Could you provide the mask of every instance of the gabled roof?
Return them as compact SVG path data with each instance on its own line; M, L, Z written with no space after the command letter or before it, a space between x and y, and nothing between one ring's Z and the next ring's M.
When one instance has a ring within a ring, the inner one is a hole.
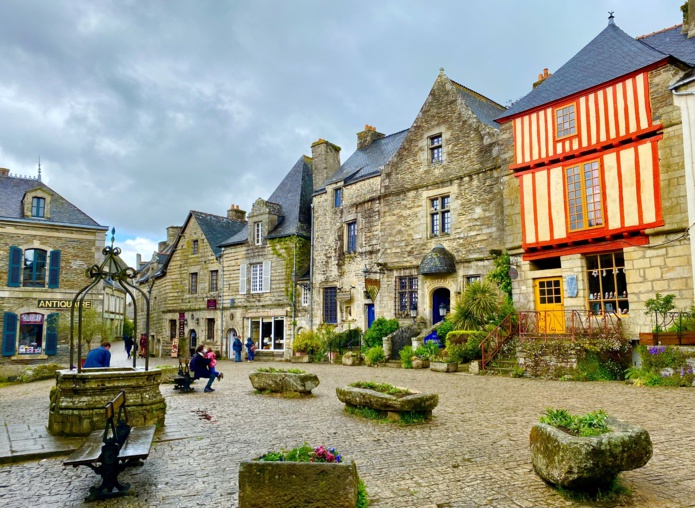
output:
M313 177L311 168L307 163L306 158L302 155L267 201L281 205L285 217L266 238L277 238L297 235L309 238L311 233L311 205L313 189Z
M631 37L614 24L611 19L607 27L572 58L528 94L519 100L503 114L497 117L497 121L503 120L539 106L544 105L631 73L667 58L667 55Z
M490 127L498 129L499 125L494 120L507 109L505 107L470 89L450 79L461 98L479 120Z
M50 224L57 224L87 227L105 230L109 228L100 225L87 215L50 188L40 181L26 178L18 178L10 176L0 176L0 219L21 219ZM25 218L22 205L22 201L26 193L38 187L51 195L50 208L50 218Z
M400 147L409 129L404 130L375 140L365 148L357 150L341 165L340 169L329 178L325 185L336 183L342 181L347 184L372 176L380 174L382 168L392 157Z
M191 211L189 217L194 217L212 250L215 256L219 257L221 253L220 245L224 240L237 233L245 226L244 222L238 221L215 215L196 211ZM185 230L188 220L184 224L182 232Z
M688 38L687 34L682 34L682 25L678 25L650 34L636 38L642 43L665 54L670 55L695 68L695 38Z

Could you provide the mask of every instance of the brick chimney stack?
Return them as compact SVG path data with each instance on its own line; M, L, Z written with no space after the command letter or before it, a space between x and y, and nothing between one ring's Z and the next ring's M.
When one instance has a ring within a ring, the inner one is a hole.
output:
M533 88L535 88L545 80L550 77L552 76L552 74L548 72L548 68L544 68L542 73L538 74L538 80L534 83L533 84Z
M323 187L330 176L340 169L340 147L323 139L319 139L311 145L312 155L312 161L311 165L312 169L313 189L317 190Z
M0 168L0 176L9 176L10 170L6 168Z
M375 126L365 125L364 131L357 133L357 149L360 150L366 148L371 145L372 141L385 137L385 134L377 132Z
M243 222L246 221L246 211L239 209L239 205L232 204L227 212L227 218L229 219Z
M167 237L166 244L169 245L173 244L177 237L181 231L182 227L180 226L170 226L166 228L167 232ZM161 251L162 249L163 248L158 249Z

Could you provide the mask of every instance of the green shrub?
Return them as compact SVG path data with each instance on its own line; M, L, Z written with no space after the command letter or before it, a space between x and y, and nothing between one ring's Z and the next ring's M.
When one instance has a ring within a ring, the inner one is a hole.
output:
M582 416L570 414L566 409L557 409L547 408L545 415L540 418L540 422L562 429L574 435L585 437L599 435L610 431L607 422L608 415L601 409Z
M368 508L369 502L368 493L364 483L360 478L358 485L358 491L356 508Z
M471 333L479 333L466 330L453 330L448 333L445 337L443 342L448 346L452 344L457 345L465 344L468 340Z
M624 366L602 353L591 351L586 351L584 355L577 360L577 379L587 381L606 381L619 380L623 378Z
M441 325L437 329L437 335L441 343L444 344L447 336L449 332L455 329L454 328L453 324L449 321L445 319Z
M421 360L425 360L429 359L429 355L430 353L428 349L424 346L420 346L413 352L414 356Z
M321 351L323 345L321 339L318 334L311 330L306 330L297 335L292 344L293 351L300 352L304 352L312 356Z
M449 333L446 340L446 348L449 358L460 363L467 363L481 358L480 344L487 336L489 332L483 331L456 330Z
M378 346L382 346L382 339L395 331L399 328L398 320L394 319L389 320L383 317L380 317L374 321L372 325L365 333L363 338L366 348L373 348Z
M412 368L413 349L412 346L404 346L399 353L400 358L402 367L408 369Z
M352 387L367 389L391 395L398 396L404 396L412 394L410 390L394 386L387 383L379 383L371 381L358 381L350 384L349 386Z
M476 282L468 284L462 295L456 302L449 318L455 329L480 330L497 314L503 301L502 296L497 286L491 282L486 280L481 282Z
M365 354L365 363L369 366L374 366L385 361L385 356L384 351L382 346L377 346L368 349Z
M649 371L660 371L661 369L669 367L675 369L682 367L686 364L686 358L679 349L669 346L639 346L638 350L641 358L643 369Z
M359 328L352 328L336 334L335 335L329 345L330 350L337 351L341 354L348 349L354 347L359 347L360 345L362 334L362 330Z

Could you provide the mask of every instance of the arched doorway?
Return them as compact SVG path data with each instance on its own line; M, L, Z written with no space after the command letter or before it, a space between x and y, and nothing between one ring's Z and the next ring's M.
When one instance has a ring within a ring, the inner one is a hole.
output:
M446 288L437 288L432 294L432 323L435 324L443 320L450 309L450 290ZM441 309L444 309L443 314Z
M232 347L234 340L238 336L237 332L235 328L231 328L227 330L226 338L227 344L226 343L227 349L226 347L227 353L227 358L233 358L234 354Z
M195 351L198 345L197 340L197 333L195 330L191 329L190 331L189 329L189 355L191 358L195 355Z

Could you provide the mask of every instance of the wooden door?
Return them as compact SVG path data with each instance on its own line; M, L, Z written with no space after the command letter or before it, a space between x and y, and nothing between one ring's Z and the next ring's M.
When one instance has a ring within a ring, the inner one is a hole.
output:
M545 279L536 279L534 282L535 304L535 309L539 313L538 330L541 334L565 334L565 316L564 309L562 277L554 277Z

